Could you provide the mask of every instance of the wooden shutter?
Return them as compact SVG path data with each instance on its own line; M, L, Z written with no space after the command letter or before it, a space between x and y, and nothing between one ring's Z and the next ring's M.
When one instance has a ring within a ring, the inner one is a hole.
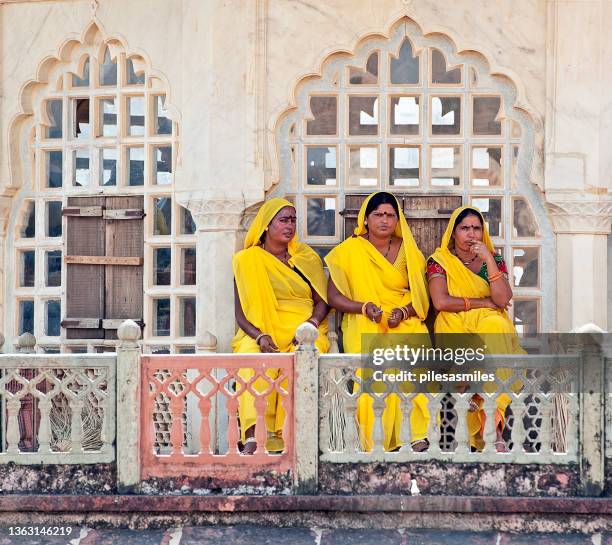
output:
M67 339L116 339L116 329L122 320L129 318L142 322L143 304L143 196L130 196L126 197L70 197L63 212L67 219L66 251L64 258L66 269L66 316L62 322Z
M462 197L458 195L426 195L420 196L401 194L396 195L418 246L426 258L432 253L439 244L451 214L454 209L462 205ZM360 207L367 195L352 194L345 196L345 208L342 213L344 217L344 239L352 234L357 224L357 218Z

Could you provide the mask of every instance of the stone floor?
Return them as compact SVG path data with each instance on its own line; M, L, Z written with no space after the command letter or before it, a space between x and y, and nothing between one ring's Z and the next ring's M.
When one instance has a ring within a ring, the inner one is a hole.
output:
M0 545L228 545L358 545L558 545L612 545L612 533L587 535L583 534L517 534L493 532L476 532L433 530L416 530L322 529L301 527L287 528L253 525L236 525L230 526L185 527L160 530L91 529L84 527L71 527L70 535L58 536L32 536L14 535L21 530L6 528L0 528ZM67 533L69 528L64 526L63 533ZM38 534L44 528L39 525ZM36 532L36 527L32 527L32 532Z

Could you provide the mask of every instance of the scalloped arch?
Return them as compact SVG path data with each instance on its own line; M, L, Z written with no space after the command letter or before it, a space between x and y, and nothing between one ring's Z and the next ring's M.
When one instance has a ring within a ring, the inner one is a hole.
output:
M313 82L323 80L329 67L343 58L355 59L377 41L388 42L404 25L405 35L415 50L419 49L414 40L413 34L427 41L435 40L436 44L431 46L441 49L450 66L467 62L478 65L480 71L492 78L498 78L503 84L512 101L512 107L520 117L529 119L534 129L535 134L534 141L539 146L542 140L543 121L526 98L526 90L518 74L511 68L499 65L494 61L495 56L482 47L476 48L468 44L464 44L452 30L447 28L426 29L412 18L402 13L386 30L372 30L356 38L349 47L323 51L314 71L303 74L296 78L290 88L289 101L283 106L270 114L268 126L268 149L270 156L270 174L264 191L268 192L280 182L280 154L279 129L284 120L299 108L299 98L304 88ZM530 179L537 185L542 184L543 168L540 160L533 160L531 167ZM449 59L450 52L457 60Z
M166 91L166 108L171 118L180 123L180 114L173 102L170 82L164 73L154 68L150 58L144 50L130 47L126 38L119 34L110 35L106 33L100 21L95 18L79 33L69 33L60 44L55 55L49 55L41 60L36 70L35 78L27 81L21 87L19 93L19 102L20 111L13 115L9 123L9 153L8 157L9 175L8 183L0 188L0 195L12 195L24 184L25 172L24 163L30 150L24 148L25 143L24 132L32 127L35 108L44 92L50 87L57 85L58 78L66 71L82 75L85 62L90 55L102 55L108 45L112 58L116 58L117 52L124 52L127 58L140 60L137 64L138 68L146 68L149 76L160 80Z

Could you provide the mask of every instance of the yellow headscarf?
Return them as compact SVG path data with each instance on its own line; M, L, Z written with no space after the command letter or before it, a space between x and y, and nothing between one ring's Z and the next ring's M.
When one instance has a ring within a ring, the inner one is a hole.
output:
M300 242L296 233L288 245L288 252L290 256L288 263L299 270L309 281L311 285L323 299L327 302L327 282L320 257L306 244ZM260 239L265 230L276 215L283 208L288 206L294 208L294 204L284 198L273 198L262 204L247 233L244 244L244 250L260 245Z
M426 263L424 256L417 246L399 203L394 195L391 194L395 200L399 214L399 220L396 226L394 234L398 237L402 237L408 271L409 283L412 299L412 305L417 314L422 320L426 318L429 307L429 297L424 274ZM380 192L375 192L368 196L363 202L358 215L358 224L354 231L355 235L359 236L368 233L365 224L367 206L371 199Z
M481 220L483 228L483 236L482 240L491 253L495 255L495 249L492 242L483 216L479 209L471 205L460 207L454 210L448 224L441 241L441 245L433 252L431 258L444 268L447 273L447 282L450 295L454 296L481 297L485 296L480 293L483 289L489 293L489 287L487 282L483 279L471 272L468 268L464 266L460 259L450 251L450 245L452 240L452 236L457 218L464 210L468 209L472 210L478 214ZM467 292L469 286L473 288L479 287L478 294L472 295L471 291ZM461 293L454 293L457 288ZM479 286L474 286L475 281Z

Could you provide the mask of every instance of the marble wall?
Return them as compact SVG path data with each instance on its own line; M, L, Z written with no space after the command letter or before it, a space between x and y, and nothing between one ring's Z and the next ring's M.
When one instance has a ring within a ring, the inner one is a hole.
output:
M219 239L225 247L214 255L231 254L233 235L212 237L205 232L233 233L239 227L240 211L264 198L264 191L278 180L275 127L280 115L294 104L294 88L301 79L320 72L323 60L333 52L352 51L363 38L373 34L386 34L403 16L413 19L425 33L442 33L453 39L458 51L475 50L487 57L492 72L510 78L517 88L517 104L531 115L537 132L533 181L547 202L558 236L573 239L559 241L564 249L557 261L557 285L565 287L558 306L558 329L565 330L580 324L576 320L591 321L607 329L607 313L597 309L597 302L607 298L608 282L599 268L608 262L598 254L608 246L600 241L610 232L612 173L612 72L605 67L612 54L612 41L602 23L612 16L612 3L601 0L566 1L562 0L457 0L453 2L405 0L129 0L0 0L0 212L10 210L11 196L22 183L9 159L9 142L24 135L11 134L11 123L23 110L25 84L39 80L38 68L46 57L57 55L65 41L79 37L93 20L105 36L115 36L128 45L128 51L140 53L167 84L171 107L179 114L180 146L175 174L176 198L196 212L205 248ZM212 316L223 315L221 331L214 319L199 321L198 331L219 337L219 349L227 349L233 326L225 310L212 308ZM218 289L227 290L230 285L222 279L232 275L228 264L210 264L201 278L211 274L211 288L201 287L200 298L219 300ZM575 269L594 279L591 289L585 290ZM209 219L219 209L228 211L227 218ZM572 304L581 306L580 318L573 319Z

